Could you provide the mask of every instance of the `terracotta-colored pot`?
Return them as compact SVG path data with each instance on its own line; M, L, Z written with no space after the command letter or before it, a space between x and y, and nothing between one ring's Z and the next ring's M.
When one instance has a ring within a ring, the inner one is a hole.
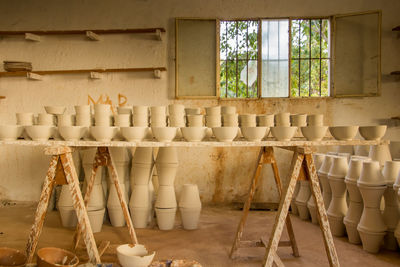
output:
M22 251L16 249L5 247L0 247L0 266L3 267L21 267L25 266L26 258L25 254L21 252Z
M52 247L45 247L47 248L42 248L37 251L37 266L40 267L73 267L78 265L79 261L78 257L74 254L73 253L63 249Z

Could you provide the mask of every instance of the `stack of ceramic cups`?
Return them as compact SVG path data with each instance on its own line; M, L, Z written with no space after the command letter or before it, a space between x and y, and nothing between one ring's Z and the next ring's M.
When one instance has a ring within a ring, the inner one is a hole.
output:
M186 116L191 115L197 115L201 114L201 108L185 108L185 114Z
M34 125L34 117L33 113L16 113L16 115L17 125L26 126L30 126ZM24 128L22 135L21 135L24 139L28 140L30 139Z
M157 218L157 223L160 230L170 230L174 227L175 217L177 206L175 193L174 186L174 182L176 174L178 167L178 162L177 149L173 147L160 147L157 157L156 161L156 165L159 185L157 197L155 205L155 209Z
M208 127L206 137L209 138L213 136L212 129L212 128L217 127L221 127L221 106L216 106L212 107L205 107L206 115L205 119L206 127Z
M133 126L138 127L148 127L149 125L149 110L147 106L133 106L133 113L132 118Z
M312 223L317 224L318 224L318 218L315 200L314 196L311 194L309 199L307 203L307 207L311 216ZM319 153L315 153L311 156L313 156L314 166L315 164L315 169L318 170L321 166L325 157L325 154Z
M118 114L127 114L131 117L129 119L130 123L129 122L130 126L132 123L132 119L133 107L131 106L118 106L117 109Z
M100 166L97 170L89 200L87 208L88 215L90 222L93 233L100 232L103 224L106 204L106 200L102 185L102 167ZM93 149L89 149L81 151L82 162L85 178L85 183L87 187L89 184L92 173L94 158L97 149L95 148ZM88 190L86 186L84 193Z
M112 115L111 110L111 106L106 104L95 104L94 106L94 110L95 126L98 127L108 127L112 125L113 125Z
M223 106L221 107L222 121L222 126L227 127L238 127L238 115L236 112L236 107L234 106Z
M348 162L346 157L340 156L334 156L328 175L328 179L330 186L332 194L332 198L329 207L327 211L328 218L331 229L332 234L339 237L344 236L345 232L345 226L343 222L343 219L347 212L346 193L346 185L344 181L346 175L348 170Z
M177 130L176 139L181 139L182 137L182 133L180 129L181 127L185 127L186 126L185 117L185 109L184 105L180 104L170 104L168 107L168 114L169 126L172 127L178 127Z
M393 186L400 172L400 161L386 161L383 168L382 173L387 185L384 195L385 207L383 213L383 218L385 223L388 228L387 233L384 239L385 248L394 251L398 249L397 242L394 233L400 217L399 208L397 200L397 193Z
M154 106L150 108L151 114L151 116L150 123L152 127L166 127L167 125L167 118L166 107L164 106Z
M400 182L400 173L399 173L394 184L393 183L393 188L394 190L397 194L398 202L400 201ZM394 234L395 238L396 237L398 245L400 246L400 220L397 224Z
M88 127L88 128L93 125L93 123L91 114L90 105L78 105L74 107L75 109L75 116L76 126L81 126ZM90 140L91 139L89 131L87 131L85 135L82 137L86 140Z
M283 112L275 114L275 126L283 126L287 127L291 126L290 121L290 113L288 112Z
M132 220L134 227L139 228L146 228L150 217L151 219L152 202L151 204L150 190L149 186L152 174L154 162L153 157L153 149L145 147L137 147L134 153L132 160L132 165L131 169L130 180L132 192L129 204L130 212Z
M307 114L294 114L290 115L291 126L293 126L298 127L297 131L296 132L296 136L302 136L301 132L301 128L300 127L304 127L307 126L307 120L306 122L307 116Z
M118 114L114 115L114 126L121 127L130 127L131 125L131 114L126 112L129 112L129 110L125 109L118 109ZM113 139L114 140L124 140L124 138L121 133L120 128L118 128L118 130L116 134ZM123 112L124 113L119 113L119 112Z
M201 203L198 188L196 184L184 184L183 188L181 192L179 203L179 208L182 220L183 228L187 230L193 230L198 228L198 224L200 216L201 208Z
M129 155L126 148L119 148L115 147L113 148L109 148L118 176L120 187L122 192L122 196L126 203L128 199L127 195L129 190L125 184L129 184L128 180L129 160ZM125 225L125 219L119 198L116 188L114 184L111 179L111 174L109 170L109 177L110 181L109 190L109 194L107 202L107 208L111 223L115 227L120 227Z
M357 230L357 226L360 220L363 210L363 202L361 194L357 186L357 182L361 173L363 161L368 159L355 158L351 158L348 171L345 178L345 182L347 190L349 194L349 201L348 210L343 220L346 230L348 237L349 242L353 244L358 244L361 242L359 234Z
M239 117L239 126L242 127L256 127L257 125L256 114L240 114Z
M318 171L318 176L320 180L320 183L322 187L322 194L324 202L325 209L329 209L328 208L331 202L332 194L330 186L328 179L328 174L333 161L332 157L334 156L328 153L325 157L323 162L321 166Z
M324 120L323 114L310 114L306 117L307 125L310 126L323 126L324 124Z
M258 117L256 118L257 122L257 126L262 127L270 127L268 128L274 127L274 114L261 114L256 116ZM267 129L265 137L263 138L267 138L270 131L268 130Z
M363 198L364 208L360 221L357 227L362 243L364 251L365 250L372 253L377 253L386 234L387 228L384 222L380 209L380 205L382 197L387 187L386 182L380 171L380 166L378 161L364 161L359 180L358 180L357 184Z
M187 116L186 114L186 118L187 126L190 127L203 127L204 125L204 115L200 114L188 114Z
M53 127L52 134L51 138L52 137L55 139L60 140L61 138L58 133L57 129L54 127L56 124L55 116L52 114L43 113L39 113L37 119L37 125L40 125L38 126L34 126L37 127L42 126L46 128L47 127ZM60 126L62 126L61 124Z

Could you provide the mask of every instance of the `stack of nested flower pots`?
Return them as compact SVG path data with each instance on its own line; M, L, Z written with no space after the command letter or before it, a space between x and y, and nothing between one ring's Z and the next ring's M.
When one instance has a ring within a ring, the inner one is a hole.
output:
M393 185L393 189L397 194L398 203L400 200L400 181L400 172L399 172L395 182ZM400 246L400 220L397 224L394 234L395 238L396 237L398 245Z
M75 116L76 122L76 126L80 126L87 127L87 129L93 125L92 117L90 107L90 105L77 105L79 106L75 106L75 110L76 114ZM83 137L85 140L89 140L91 139L89 131L90 130L87 130Z
M200 216L201 208L201 203L198 188L196 184L184 184L183 188L181 192L179 203L179 208L182 220L183 228L187 230L193 230L198 228L198 224Z
M397 200L397 192L393 186L400 171L400 161L386 161L383 168L382 173L387 185L384 195L385 207L383 213L383 218L385 223L388 228L387 233L384 239L384 245L386 249L393 250L398 250L398 245L394 233L400 217L399 208Z
M184 105L180 104L170 104L168 107L168 114L169 126L172 127L177 127L176 139L181 139L182 137L182 133L180 128L186 126L185 117L185 109Z
M113 148L109 150L111 152L118 177L120 186L122 192L122 196L126 203L128 199L127 194L127 190L125 184L126 179L127 181L127 176L129 168L129 154L125 148ZM110 219L111 224L115 227L121 227L125 225L125 219L116 188L112 180L111 174L109 170L110 187L108 199L107 204L107 208Z
M236 107L234 106L223 106L221 107L222 121L222 126L227 127L237 127L239 126L238 119L238 115L236 111Z
M123 109L119 107L118 110L118 114L114 115L114 126L119 127L115 136L113 139L114 140L124 140L124 138L121 132L120 127L130 127L132 123L131 120L131 116L130 109L124 108L126 109Z
M349 194L349 204L347 213L343 220L346 230L348 237L349 242L353 244L358 244L361 242L359 234L357 230L357 226L360 220L363 210L363 202L361 194L357 186L357 182L360 176L361 171L364 159L356 158L352 158L350 161L349 168L347 174L345 178L346 187Z
M304 220L308 220L310 218L310 214L308 209L307 207L307 203L311 195L310 184L311 183L307 180L301 180L300 183L300 187L298 193L296 197L296 204L300 219Z
M167 118L166 107L164 106L153 106L150 108L151 112L150 123L152 127L166 127L167 125Z
M379 162L381 167L383 167L385 162L387 161L391 161L392 159L388 143L383 145L371 145L370 148L368 157L375 161L377 161Z
M153 156L153 149L145 147L137 147L133 156L132 161L132 165L131 169L130 180L132 192L129 204L130 212L132 220L134 227L139 228L143 228L147 227L148 221L152 209L152 205L150 197L150 191L149 184L151 179L153 168L154 163Z
M214 106L212 107L206 107L205 110L206 111L205 122L206 127L208 127L207 131L206 138L211 138L213 135L212 128L217 127L221 127L221 106Z
M105 200L105 196L102 185L102 167L98 167L90 196L87 208L87 211L93 233L101 231L104 219L105 209L106 204ZM82 151L82 162L85 178L85 183L88 187L92 173L94 158L97 148ZM86 187L83 194L87 191Z
M133 110L132 119L133 126L138 127L148 127L149 125L149 116L148 107L146 106L133 106Z
M329 206L332 198L332 194L330 186L328 179L328 174L332 164L333 160L333 155L332 155L328 153L325 157L323 162L321 166L318 171L318 175L322 189L322 193L325 209L328 209Z
M371 253L377 253L386 234L387 228L380 210L380 203L387 186L380 170L380 166L378 161L364 161L359 180L358 180L357 184L363 198L364 208L360 221L357 227L363 245L363 249Z
M329 207L327 211L328 218L331 229L332 234L335 236L344 236L345 232L345 226L343 222L343 219L347 212L346 193L346 185L344 181L346 175L348 170L348 166L347 157L339 156L334 156L332 164L328 174L328 178L332 194L332 198Z
M312 223L317 224L318 224L318 218L315 200L314 196L311 194L307 203L307 207L311 216ZM321 166L324 160L325 156L325 154L320 153L317 153L313 154L313 159L316 170L318 170Z
M156 162L156 166L159 184L157 197L155 205L155 209L157 218L157 223L160 230L171 230L174 226L177 205L174 187L174 182L178 167L178 162L177 149L174 147L160 147L157 157Z

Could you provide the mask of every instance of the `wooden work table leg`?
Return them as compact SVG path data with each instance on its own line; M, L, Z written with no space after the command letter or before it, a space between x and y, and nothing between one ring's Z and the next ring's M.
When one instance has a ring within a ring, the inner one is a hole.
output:
M73 201L74 208L76 212L81 233L83 234L83 238L86 246L90 262L94 264L101 263L100 257L97 248L89 220L83 199L81 193L79 186L79 181L76 172L71 153L60 154L61 161L64 169L65 177L69 186L69 187Z
M127 225L131 239L133 243L134 244L138 244L137 236L136 235L131 218L129 212L128 207L124 198L124 193L121 188L118 177L118 173L117 172L112 158L110 154L109 148L105 148L107 149L105 155L107 158L107 165L111 175L111 181L114 183L119 199L123 212Z
M27 259L27 263L31 263L36 249L39 237L41 233L48 206L51 194L53 190L55 182L55 178L56 170L59 158L57 155L53 155L50 164L43 186L39 202L36 210L33 227L32 226L28 240L26 251Z
M330 266L340 266L336 250L334 245L333 238L331 233L328 219L323 199L321 192L317 174L314 162L311 154L306 154L305 157L307 168L307 170L311 185L311 190L315 200L317 208L317 212L319 219L319 223L323 236L325 248L328 258Z
M252 180L249 191L248 197L244 205L243 209L243 213L239 224L237 230L234 242L231 249L230 256L232 258L239 247L245 223L246 222L251 203L255 193L259 177L261 172L262 166L262 159L264 152L264 147L261 147L260 151L257 158L256 168L255 168Z
M276 253L279 243L288 212L291 200L293 196L294 190L303 160L305 155L294 152L291 164L289 175L289 184L286 190L282 194L277 215L274 224L272 233L270 237L268 245L266 249L266 254L264 260L263 266L271 267L274 262L276 257Z

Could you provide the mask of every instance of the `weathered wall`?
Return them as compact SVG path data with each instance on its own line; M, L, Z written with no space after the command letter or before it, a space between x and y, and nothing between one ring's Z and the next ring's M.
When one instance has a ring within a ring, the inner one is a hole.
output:
M37 29L46 30L131 28L150 27L163 27L168 30L164 42L155 41L152 36L134 35L105 36L102 42L87 41L84 36L44 37L42 42L38 43L24 41L21 37L8 37L0 40L0 60L32 60L35 69L59 69L101 67L128 67L165 66L169 69L160 80L152 78L152 73L130 73L106 74L102 80L89 80L87 74L46 76L43 81L30 81L23 78L0 78L0 94L8 98L0 101L0 120L7 122L15 122L14 112L43 112L43 104L69 105L68 112L73 113L72 105L86 103L89 95L97 100L101 95L110 97L114 104L118 103L118 93L127 96L129 104L165 105L171 102L180 102L188 106L208 106L216 104L236 105L239 112L255 113L288 111L294 113L304 112L325 114L327 124L373 124L399 114L400 81L393 76L388 75L391 71L400 69L400 37L390 29L400 23L400 2L396 0L377 1L373 0L302 1L290 0L279 1L265 0L240 1L236 0L215 1L197 0L193 1L177 0L130 0L102 1L89 0L55 1L46 0L40 1L29 0L25 1L0 1L0 30L14 30ZM241 101L224 101L198 100L174 101L174 17L217 17L223 19L236 18L301 16L320 16L370 10L381 9L383 13L382 30L382 97L347 99L284 99ZM227 202L243 199L248 189L249 179L255 165L254 161L258 149L202 149L180 149L181 166L175 183L178 191L183 183L194 182L198 184L204 202ZM3 147L0 157L0 199L27 200L37 200L48 163L48 159L39 148ZM277 193L273 186L270 168L263 171L262 188L257 194L258 201L277 201ZM283 151L277 154L282 178L286 177L291 153ZM398 127L391 127L386 137L400 140Z

